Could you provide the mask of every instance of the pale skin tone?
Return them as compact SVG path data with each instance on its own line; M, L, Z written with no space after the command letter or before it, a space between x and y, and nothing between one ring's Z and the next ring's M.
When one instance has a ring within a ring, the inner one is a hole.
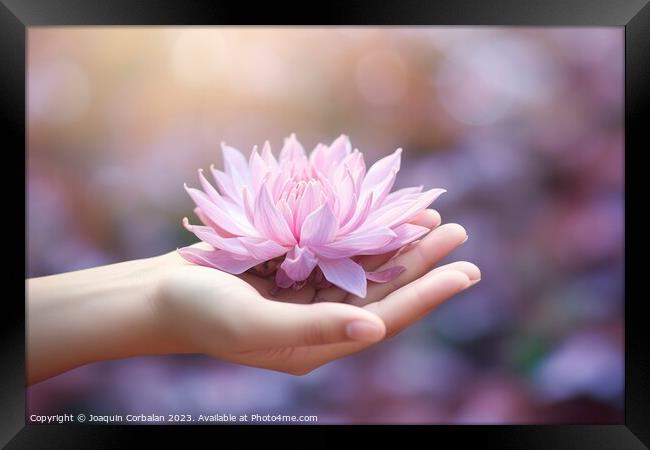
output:
M135 356L180 353L204 353L230 362L300 375L305 374L333 360L355 353L397 334L417 321L451 298L480 281L480 270L472 263L461 261L434 268L438 262L467 239L466 231L458 224L440 225L440 217L435 210L425 210L411 222L433 230L420 240L393 254L360 257L359 262L368 270L378 270L398 264L408 269L392 282L381 284L369 282L367 298L354 297L335 287L316 292L307 285L301 291L284 290L272 296L273 282L249 273L236 276L210 268L190 264L173 251L161 256L27 280L27 383L32 384L87 363Z

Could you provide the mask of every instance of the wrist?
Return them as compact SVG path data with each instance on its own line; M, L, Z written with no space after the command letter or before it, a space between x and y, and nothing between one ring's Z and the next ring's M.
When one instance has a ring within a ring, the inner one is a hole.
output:
M113 302L108 315L113 318L108 334L113 334L112 346L101 359L112 359L136 356L158 355L187 352L185 348L178 339L161 305L160 298L167 280L177 266L178 261L176 251L158 256L126 262L124 278L107 286L107 297Z
M28 382L32 383L82 365L96 361L144 355L163 354L179 351L178 345L170 338L160 320L156 305L156 292L169 266L169 255L131 261L90 269L27 280L27 346Z
M144 279L144 293L139 309L133 311L134 315L141 324L141 332L138 338L140 354L155 355L179 353L191 353L190 348L185 343L176 329L174 317L170 316L165 300L168 295L170 281L175 275L182 259L176 252L176 250L168 253L148 259L146 263L147 267Z

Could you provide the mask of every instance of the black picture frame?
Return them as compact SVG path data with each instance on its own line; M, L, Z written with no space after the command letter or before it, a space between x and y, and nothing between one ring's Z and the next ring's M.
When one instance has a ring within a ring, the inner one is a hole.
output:
M26 144L25 88L27 27L46 25L214 25L244 24L309 25L509 25L536 26L619 26L625 28L625 185L626 262L625 285L625 421L622 425L420 426L409 428L408 432L433 443L442 437L460 447L468 443L503 449L569 448L614 449L648 448L650 444L650 371L643 305L647 300L641 293L643 263L638 264L644 232L638 230L642 221L633 219L634 207L632 199L642 180L640 158L643 153L649 112L650 64L650 7L647 0L453 0L445 2L421 0L380 1L366 0L330 1L317 4L306 3L301 7L275 2L245 4L241 2L214 0L170 1L162 0L0 0L0 102L5 132L3 136L5 155L11 157L11 165L5 165L5 176L0 178L6 199L14 192L15 186L8 174L22 169L25 174L25 156L20 151ZM0 318L1 379L0 386L0 444L12 448L129 448L139 431L151 436L163 429L192 433L192 439L215 433L214 426L197 427L50 425L25 425L25 311L20 294L3 296ZM3 271L5 284L14 286L24 295L24 276L15 262L21 258L11 256ZM350 427L317 426L292 427L292 434L300 429L300 440L305 432L322 436ZM220 426L216 432L220 439L225 439L224 433L236 431L241 439L253 435L251 426L230 427ZM11 223L11 230L4 234L25 256L25 248L16 237L16 224ZM5 215L7 223L28 199L15 196L16 208L6 207L15 212ZM286 427L254 427L255 431L272 436ZM370 431L375 434L404 428L373 426Z

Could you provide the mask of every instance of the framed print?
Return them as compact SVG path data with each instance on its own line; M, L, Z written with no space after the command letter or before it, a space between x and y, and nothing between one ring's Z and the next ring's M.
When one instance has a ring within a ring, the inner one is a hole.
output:
M14 258L7 258L5 279L19 290L4 300L0 442L8 448L130 447L140 432L269 434L290 430L303 436L360 429L372 432L400 431L506 448L646 448L650 440L647 341L643 333L641 236L632 199L639 189L648 102L650 8L646 2L516 1L426 3L417 1L332 3L289 16L281 5L254 7L228 2L53 2L3 0L1 11L2 86L9 175L24 169L25 196L7 208L7 221L24 207L24 246L24 285ZM6 176L7 199L15 197Z

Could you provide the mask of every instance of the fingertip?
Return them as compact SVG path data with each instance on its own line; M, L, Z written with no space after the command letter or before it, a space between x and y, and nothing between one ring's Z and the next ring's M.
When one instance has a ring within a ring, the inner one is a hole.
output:
M432 209L426 209L415 216L410 222L415 225L420 225L432 229L438 226L441 222L441 216L436 210Z
M438 230L443 230L447 233L454 236L458 241L463 242L468 238L468 234L465 228L459 224L455 223L450 223L440 226Z
M384 326L382 319L374 313L350 304L326 301L312 305L312 306L321 309L320 313L324 315L328 314L332 314L344 319L346 321L351 321L358 320L372 322L382 327Z
M430 272L429 276L425 277L426 281L430 283L443 284L451 287L464 288L469 286L472 281L468 275L462 271L454 269L450 269L438 272L434 271Z
M428 209L426 211L431 220L431 228L438 226L441 222L442 221L440 213L437 210L433 209Z
M380 325L373 321L361 320L354 320L345 325L345 333L348 338L355 341L364 342L378 342L385 336L386 330L384 325Z
M432 273L428 276L423 277L414 287L418 299L420 304L421 311L427 312L452 298L459 293L471 286L471 282L466 274L462 272L454 270L447 270L442 272Z
M476 264L465 261L461 262L463 268L463 272L469 277L470 281L475 282L481 279L482 276L480 268Z
M443 266L437 267L429 273L438 273L444 271L454 270L462 272L466 274L471 281L476 281L480 280L481 276L481 272L479 268L474 264L470 262L464 261L458 261Z
M358 310L357 311L363 319L365 321L370 323L374 323L379 329L381 329L383 334L385 334L386 330L385 324L381 318L377 315L365 309L350 305Z
M311 305L312 311L316 310L316 315L330 325L325 325L320 329L329 328L331 332L322 334L319 343L322 344L351 341L370 343L378 342L384 338L386 334L386 326L380 317L369 311L350 305L343 303L325 302ZM311 343L316 343L316 339Z
M378 342L384 338L387 330L384 322L379 316L368 310L351 305L339 303L333 303L333 307L345 308L345 313L348 317L345 323L344 330L345 336L349 339L364 342Z

